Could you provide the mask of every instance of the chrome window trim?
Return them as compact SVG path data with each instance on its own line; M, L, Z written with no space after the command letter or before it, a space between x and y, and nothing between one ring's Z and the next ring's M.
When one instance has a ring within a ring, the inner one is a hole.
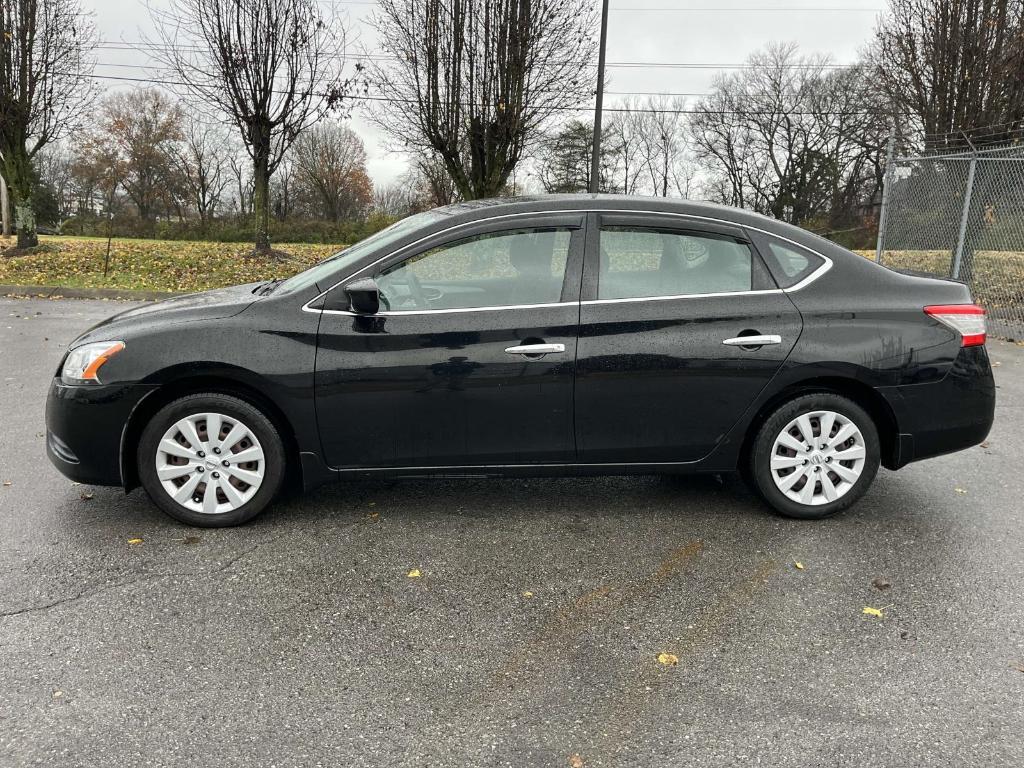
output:
M347 310L320 310L310 309L306 311L351 316L374 317L384 317L418 315L427 315L457 313L465 313L502 310L551 308L566 306L576 307L580 302L568 302L491 306L463 308L396 311L387 310L378 312L373 315L363 315Z
M748 296L782 294L785 290L776 288L777 289L769 289L737 291L659 296L585 300L579 303L584 306L638 302L664 301L684 299L707 298L715 298L733 296Z
M708 298L750 295L762 295L797 292L814 282L830 270L833 265L832 259L822 253L783 236L758 227L713 217L678 212L615 208L585 208L579 209L519 212L477 219L452 226L427 235L393 252L386 254L337 282L304 304L301 309L310 313L360 316L348 310L326 310L309 307L344 283L355 278L386 260L414 248L428 239L467 227L514 218L574 214L584 216L590 213L607 214L636 214L656 216L666 216L713 223L741 229L749 229L791 244L820 258L823 262L817 269L798 283L788 288L717 293L629 298L625 299L597 299L578 302L562 302L547 304L510 305L491 307L378 312L375 316L390 316L458 313L550 307L568 305L590 305L597 304Z

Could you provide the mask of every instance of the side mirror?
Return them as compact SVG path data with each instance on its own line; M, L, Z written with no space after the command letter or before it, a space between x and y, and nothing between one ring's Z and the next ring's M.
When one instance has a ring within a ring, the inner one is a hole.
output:
M380 295L378 287L374 279L370 278L366 278L355 281L346 286L345 291L349 298L351 310L357 314L374 315L380 311Z

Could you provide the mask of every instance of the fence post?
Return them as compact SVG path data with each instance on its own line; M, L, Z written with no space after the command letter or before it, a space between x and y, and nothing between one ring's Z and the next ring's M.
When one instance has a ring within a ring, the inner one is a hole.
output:
M959 279L965 245L970 209L972 203L973 193L978 158L975 152L971 157L962 213L958 237L954 259L951 270L951 278Z
M887 151L887 156L885 172L883 176L883 186L880 210L876 248L876 262L881 263L887 224L889 197L895 157L895 133L889 136Z

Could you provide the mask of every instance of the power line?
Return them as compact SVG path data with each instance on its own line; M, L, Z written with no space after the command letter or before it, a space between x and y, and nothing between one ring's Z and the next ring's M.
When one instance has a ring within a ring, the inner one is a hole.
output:
M657 68L715 70L740 70L759 69L760 65L746 63L730 64L702 62L663 62L621 61L619 62L607 62L606 66L620 68ZM107 42L102 42L97 46L105 50L122 50L167 51L170 47L143 43L129 43L119 44ZM824 63L793 63L786 66L792 69L820 69L837 70L855 68L858 64ZM369 61L373 62L398 61L398 57L388 54L369 54L360 56L354 55L345 57L355 61ZM199 46L175 46L176 49L197 51L205 49ZM596 64L587 64L586 67L596 67Z
M605 93L609 95L628 96L655 96L678 97L700 97L714 95L712 91L686 92L664 91L622 91L606 90ZM150 65L142 64L128 64L104 62L97 62L97 66L124 69L148 69Z
M721 7L717 6L665 7L653 7L610 6L609 11L638 12L756 12L855 12L874 13L887 10L883 7L858 7L772 6L735 6ZM374 0L317 0L317 4L333 8L339 6L370 6L379 4Z
M650 114L692 114L735 115L773 115L779 112L771 110L736 110L645 108L633 109L617 107L604 108L606 112L627 113L640 112ZM61 73L70 76L89 77L93 79L182 87L189 87L187 82L161 79L79 73ZM795 116L872 116L885 114L868 110L836 112L829 111L815 112L789 111L784 114ZM417 100L383 96L357 95L350 97L352 101L368 101L392 103L416 104ZM574 112L592 112L594 107L570 107L552 107L549 111ZM273 91L277 94L286 95L285 91Z

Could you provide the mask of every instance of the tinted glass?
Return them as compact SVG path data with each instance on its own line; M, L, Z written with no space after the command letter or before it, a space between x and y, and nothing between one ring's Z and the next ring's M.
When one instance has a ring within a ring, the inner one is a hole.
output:
M383 305L390 311L411 311L429 309L462 309L516 305L555 303L560 301L571 237L570 229L525 229L483 235L448 244L418 255L384 271L377 278Z
M349 267L353 266L369 253L382 248L401 239L441 217L437 213L425 212L401 220L330 257L309 269L295 275L284 282L277 289L278 293L300 290L315 284L323 291L330 285L320 283Z
M769 251L768 256L769 265L777 283L783 288L792 287L809 275L823 263L820 257L766 235L765 240ZM759 250L764 250L759 242Z
M752 255L748 246L726 237L623 227L606 227L601 230L598 299L636 298L747 291L752 288Z

